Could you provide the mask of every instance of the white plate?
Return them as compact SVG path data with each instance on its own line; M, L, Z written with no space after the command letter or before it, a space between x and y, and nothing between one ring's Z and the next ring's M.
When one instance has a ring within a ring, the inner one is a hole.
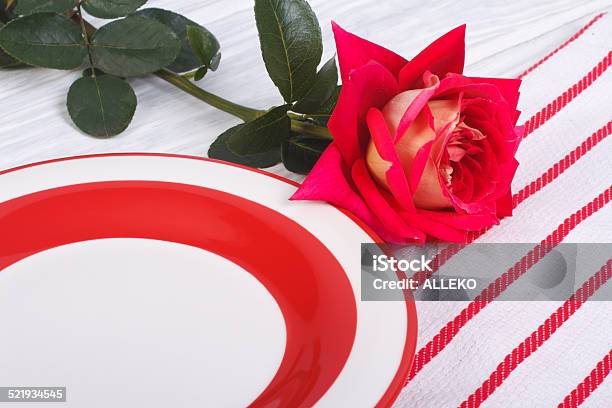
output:
M413 303L360 301L360 242L373 242L372 235L341 211L325 204L288 201L296 185L265 173L213 161L187 157L146 154L119 154L63 159L0 173L0 323L3 329L0 338L0 386L66 386L68 407L197 406L265 406L274 404L367 407L391 404L403 384L413 357L416 338L416 316ZM302 365L288 369L287 363Z

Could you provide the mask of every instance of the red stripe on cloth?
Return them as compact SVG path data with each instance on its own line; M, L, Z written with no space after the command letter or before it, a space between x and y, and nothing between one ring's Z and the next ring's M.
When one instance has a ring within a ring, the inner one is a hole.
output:
M564 398L563 402L558 405L558 408L575 408L582 404L604 380L610 372L612 368L612 348L606 356L602 359L585 379L573 390Z
M579 81L537 113L525 122L525 133L524 137L526 137L549 120L559 112L576 97L581 93L588 88L605 72L612 62L612 49L592 70Z
M541 325L517 347L512 350L475 392L470 395L459 407L464 408L472 408L479 407L503 382L516 368L520 364L547 341L556 331L560 327L602 286L612 277L612 259L609 259L596 274L592 276L560 307Z
M561 160L556 163L536 179L531 182L518 192L514 194L512 199L514 209L524 201L556 179L599 143L612 133L612 120L595 132ZM470 234L465 244L453 244L444 249L433 258L431 265L431 271L427 271L417 272L412 278L420 284L430 277L453 256L469 244L492 228L487 229Z
M583 221L599 210L610 201L612 194L612 185L589 203L566 219L550 234L517 262L509 270L499 277L479 294L476 298L453 319L449 322L423 347L419 350L415 358L407 383L427 364L444 349L467 323L506 289L510 285L530 268L538 262L555 247L575 228Z
M567 40L554 50L528 68L516 78L521 79L533 71L561 50L570 44L581 36L596 22L606 13L601 13L597 15L578 31Z
M596 131L579 146L564 157L563 159L556 163L538 178L526 186L513 196L513 207L515 208L522 202L557 178L561 174L587 153L600 142L606 138L612 131L612 121L609 121L608 123Z

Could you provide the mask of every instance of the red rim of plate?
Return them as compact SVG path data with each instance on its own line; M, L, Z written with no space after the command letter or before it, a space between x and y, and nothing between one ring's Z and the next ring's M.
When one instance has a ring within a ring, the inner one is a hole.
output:
M417 315L414 300L407 296L405 300L407 316L407 329L402 360L394 377L377 404L377 407L390 407L399 394L408 375L414 358L417 338ZM59 162L104 157L119 157L123 156L136 157L161 157L176 158L209 162L238 168L273 178L295 187L300 187L299 183L275 174L262 170L219 160L194 156L163 153L104 153L97 154L74 156L37 162L0 171L0 176L28 168ZM385 243L371 228L353 214L343 209L334 206L364 231L376 244Z

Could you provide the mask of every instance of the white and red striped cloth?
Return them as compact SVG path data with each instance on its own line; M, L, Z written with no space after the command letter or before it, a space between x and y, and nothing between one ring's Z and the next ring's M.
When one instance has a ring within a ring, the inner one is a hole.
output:
M534 242L534 250L517 261L473 302L418 302L419 334L416 359L408 381L396 403L398 407L575 407L612 407L612 378L606 379L612 367L612 302L585 302L612 278L612 260L602 259L600 270L593 270L590 278L567 302L496 302L492 301L552 248L562 242L612 242L612 141L608 137L612 131L612 32L612 14L598 14L574 35L520 75L523 80L519 109L523 112L519 122L525 123L527 135L518 152L520 166L513 184L515 214L487 232L473 237L474 242ZM452 251L440 256L441 263Z

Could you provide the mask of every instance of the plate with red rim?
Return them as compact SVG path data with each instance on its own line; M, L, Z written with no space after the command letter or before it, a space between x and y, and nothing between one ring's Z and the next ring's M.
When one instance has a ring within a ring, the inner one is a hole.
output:
M142 153L84 156L49 161L0 172L0 319L4 334L0 338L0 384L67 386L68 406L288 406L389 406L395 400L407 376L415 352L417 323L414 302L361 302L361 272L360 243L381 241L357 219L327 204L288 201L298 185L276 175L214 160L175 155Z

